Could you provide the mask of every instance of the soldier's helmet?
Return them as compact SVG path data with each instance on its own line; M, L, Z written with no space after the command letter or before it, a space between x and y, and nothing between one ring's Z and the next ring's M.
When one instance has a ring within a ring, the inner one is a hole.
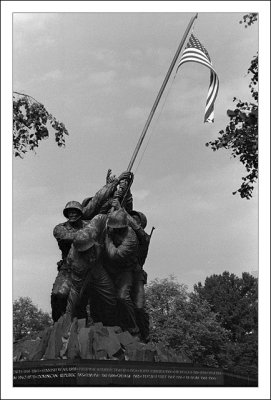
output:
M74 238L73 243L74 246L77 251L82 252L83 252L89 249L94 245L96 244L94 231L89 228L87 229L82 229L77 232Z
M119 210L114 211L109 214L107 222L107 226L114 229L118 229L125 228L128 226L127 215L123 210L119 209Z
M144 213L134 210L130 212L130 213L131 216L135 215L139 217L141 225L141 226L144 230L147 225L147 219Z
M76 201L71 201L67 203L63 211L64 216L67 218L68 218L68 210L72 209L76 209L76 210L80 211L80 217L78 217L79 220L83 214L83 212L82 207L80 203Z

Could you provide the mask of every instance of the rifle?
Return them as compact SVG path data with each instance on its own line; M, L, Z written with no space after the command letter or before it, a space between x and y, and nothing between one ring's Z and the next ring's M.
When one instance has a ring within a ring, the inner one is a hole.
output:
M149 237L151 239L153 232L155 228L156 227L152 227Z

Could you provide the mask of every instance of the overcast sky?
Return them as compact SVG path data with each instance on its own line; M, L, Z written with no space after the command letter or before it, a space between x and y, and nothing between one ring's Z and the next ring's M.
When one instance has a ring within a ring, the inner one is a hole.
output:
M56 263L60 258L60 252L52 233L54 226L65 220L61 212L69 200L82 201L84 197L93 195L104 183L108 167L117 175L127 168L135 146L183 34L193 13L103 13L14 13L13 18L13 90L29 94L45 105L48 111L65 124L70 133L64 149L59 149L54 142L52 132L49 140L42 142L36 154L28 153L23 160L15 159L13 163L13 297L30 296L36 305L50 312L50 291L57 272ZM212 274L219 274L226 270L239 276L243 273L258 270L258 193L256 187L252 201L231 195L238 188L245 173L244 167L225 150L214 152L205 146L206 142L216 138L219 131L225 127L228 121L226 110L233 107L233 96L246 100L250 98L246 73L252 58L258 52L258 23L247 29L240 22L243 12L216 13L200 13L194 25L194 33L208 51L220 80L220 87L215 107L215 124L203 124L204 109L209 82L209 70L197 64L184 64L173 81L174 72L158 108L134 167L135 177L132 189L135 209L144 212L148 219L147 232L156 227L145 266L149 281L174 274L179 282L187 285L191 291L194 284Z

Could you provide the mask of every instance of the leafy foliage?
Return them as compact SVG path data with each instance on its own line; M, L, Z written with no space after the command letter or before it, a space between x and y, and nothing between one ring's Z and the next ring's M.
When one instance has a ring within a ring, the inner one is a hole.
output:
M231 342L227 344L226 350L228 354L227 361L227 367L239 373L247 373L254 374L257 372L258 344L258 280L248 273L242 273L242 279L226 271L221 275L213 275L206 278L204 286L200 282L193 287L202 300L209 303L213 312L217 313L218 319L223 327L231 333Z
M42 330L47 327L52 325L52 321L49 314L37 308L29 297L21 297L13 302L13 334L15 340L19 340L25 337L29 337L29 336Z
M220 130L218 139L206 143L207 148L209 145L214 152L222 148L229 149L234 158L239 157L241 162L245 167L248 174L242 178L243 181L239 189L233 192L233 194L239 193L242 198L251 199L254 185L258 178L258 87L258 55L252 59L248 72L251 76L249 86L252 98L256 102L245 102L234 97L232 101L236 102L236 106L234 110L228 110L227 114L231 120L224 130ZM255 12L243 16L244 23L247 23L246 27L257 21L258 16Z
M35 151L38 146L40 141L49 137L48 127L51 126L55 132L55 141L59 147L65 146L65 135L68 135L68 131L63 123L56 120L56 118L50 114L48 112L44 106L29 95L13 92L13 149L15 157L20 157L22 158L27 151L31 150Z
M242 20L239 22L240 24L245 23L245 28L246 28L258 20L258 14L256 13L250 13L248 14L247 14L243 16L243 20Z
M151 321L150 337L152 342L157 343L162 343L163 345L180 352L184 351L193 363L211 366L220 366L223 362L226 343L229 342L229 335L226 329L217 321L216 314L212 312L210 306L207 301L203 300L195 293L188 293L186 287L177 283L172 275L169 279L160 280L156 279L149 284L146 289L146 293L147 309L150 315Z
M226 352L227 354L225 368L237 374L244 375L249 375L252 377L256 378L258 374L258 335L256 331L247 336L243 342L231 342L226 345Z

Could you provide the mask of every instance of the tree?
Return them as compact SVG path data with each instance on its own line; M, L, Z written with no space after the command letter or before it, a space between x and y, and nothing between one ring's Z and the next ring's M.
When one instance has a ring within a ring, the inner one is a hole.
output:
M195 363L216 367L224 365L225 349L226 342L229 342L229 335L226 329L221 326L207 301L201 299L198 294L192 293L188 293L186 287L176 282L173 276L169 278L151 281L146 288L146 302L151 321L150 336L152 342L161 344L178 352L184 351L194 364Z
M49 137L49 125L55 132L55 140L58 146L61 147L65 146L65 135L68 135L68 131L63 123L56 120L56 118L50 114L43 105L32 97L26 94L15 92L13 92L13 150L15 157L23 158L24 154L30 150L36 151L34 150L38 147L40 141Z
M207 148L209 145L214 152L222 148L229 149L234 158L239 157L240 161L245 167L248 174L242 178L243 181L239 189L233 192L233 194L239 193L242 198L251 199L254 185L258 178L258 91L257 87L258 83L258 55L253 57L248 72L251 77L249 85L250 91L254 102L243 101L234 97L232 102L236 102L235 109L226 111L230 121L224 130L220 130L218 139L206 143ZM245 22L245 27L249 26L259 19L257 13L251 13L243 16L241 23Z
M52 325L52 321L50 315L35 306L32 301L29 297L20 297L13 302L13 334L15 340L19 340L37 333L47 327Z
M207 301L210 305L212 311L216 313L221 324L226 329L231 333L231 342L227 344L228 362L228 366L234 371L241 373L246 373L255 374L257 370L258 346L258 280L248 273L242 273L242 279L226 271L221 275L212 275L206 278L204 285L199 282L194 288L195 292L199 295L202 301Z
M241 278L226 271L219 275L214 274L206 278L204 285L200 282L194 286L195 291L199 294L202 299L207 301L211 306L212 311L218 314L219 319L224 327L232 332L232 341L239 341L248 334L257 330L258 296L258 286L257 279L247 273L243 273Z

